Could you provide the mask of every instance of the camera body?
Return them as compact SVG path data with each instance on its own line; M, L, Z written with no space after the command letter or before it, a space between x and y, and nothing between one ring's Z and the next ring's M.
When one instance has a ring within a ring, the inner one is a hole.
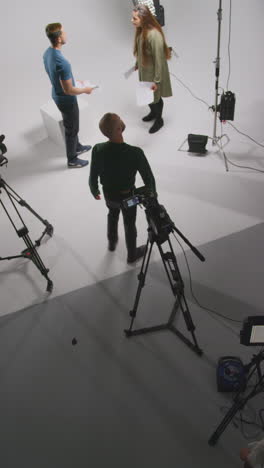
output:
M159 242L161 243L166 241L169 233L173 231L174 225L171 219L164 206L159 203L156 196L155 196L146 189L146 187L142 187L135 189L134 195L124 200L123 201L123 206L127 209L137 205L143 205L150 230L154 236L159 238Z
M2 135L0 137L0 166L1 166L8 163L8 159L4 156L3 155L7 152L7 148L3 142L6 136Z

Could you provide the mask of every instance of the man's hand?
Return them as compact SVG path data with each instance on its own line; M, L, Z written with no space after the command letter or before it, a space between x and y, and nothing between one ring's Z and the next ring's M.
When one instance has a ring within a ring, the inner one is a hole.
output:
M94 89L93 87L85 87L84 89L83 87L83 92L86 94L91 94Z
M151 85L151 90L155 91L153 92L157 91L158 87L159 86L155 83L153 83L152 87Z
M243 462L244 460L244 468L253 468L251 464L248 461L248 457L250 453L250 451L248 447L247 447L240 449L240 458Z
M95 198L97 200L101 200L101 197L99 193Z
M240 458L242 461L246 461L249 454L250 453L249 448L245 447L246 448L242 448L240 451Z

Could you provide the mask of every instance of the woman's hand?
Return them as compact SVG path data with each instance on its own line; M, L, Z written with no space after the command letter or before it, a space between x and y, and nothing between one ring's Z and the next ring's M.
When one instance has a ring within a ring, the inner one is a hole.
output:
M157 91L158 87L159 86L155 83L153 83L152 87L151 85L151 90L155 91L153 92Z

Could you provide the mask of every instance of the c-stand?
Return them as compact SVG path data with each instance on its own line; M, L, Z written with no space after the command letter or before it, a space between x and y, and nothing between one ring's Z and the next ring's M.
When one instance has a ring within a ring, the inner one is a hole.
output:
M0 175L0 202L4 210L16 232L18 237L23 239L27 247L26 249L22 251L20 255L17 255L5 257L0 257L0 261L5 260L9 260L22 257L31 260L35 265L43 276L47 279L47 291L52 292L53 287L53 283L48 275L49 270L45 266L43 262L36 249L36 246L40 246L42 238L47 234L51 237L54 230L52 225L46 220L41 217L9 186ZM26 208L37 218L45 225L45 229L39 239L35 241L34 245L29 235L29 231L22 218L16 206L15 202L21 206ZM22 228L18 229L17 228L1 198L2 189L4 190L13 206L23 226Z
M259 393L264 392L264 375L261 370L260 364L264 359L264 351L260 351L257 355L253 355L253 357L249 364L246 365L245 368L246 373L249 373L246 379L246 387L252 376L256 373L257 375L257 382L249 392L247 396L243 397L245 387L237 392L234 398L234 403L225 416L217 428L211 436L208 441L208 445L214 446L226 428L235 416L237 412L242 410L249 400L251 399Z
M199 347L194 333L195 329L187 302L184 293L184 285L169 236L170 233L174 231L178 233L186 243L190 246L191 250L196 254L201 261L205 260L198 250L194 247L189 242L171 221L166 211L162 213L161 218L169 220L166 228L159 231L156 227L151 216L148 216L148 210L146 210L146 216L149 224L148 231L148 238L146 248L143 259L140 272L138 278L139 282L133 308L130 312L131 319L130 328L124 330L127 337L145 334L162 330L170 330L190 348L199 355L203 355L203 351ZM143 286L144 287L151 254L154 242L157 244L161 257L170 285L173 294L175 298L175 302L171 313L167 323L140 329L132 330L138 307ZM181 310L186 326L192 337L193 343L187 338L175 327L174 322L175 317L179 309ZM164 252L162 246L163 242L168 242L169 248L169 252Z

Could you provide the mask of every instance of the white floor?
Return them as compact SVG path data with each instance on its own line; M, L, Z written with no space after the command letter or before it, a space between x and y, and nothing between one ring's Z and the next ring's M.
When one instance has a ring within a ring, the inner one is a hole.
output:
M114 2L111 7L100 1L96 7L89 1L85 7L77 1L74 21L69 5L61 16L68 33L68 43L62 51L71 60L75 77L88 78L100 84L101 88L91 96L81 97L89 102L89 109L81 116L81 142L94 144L104 140L98 129L98 120L106 110L119 113L127 125L125 141L143 148L148 158L156 178L160 202L164 204L175 224L196 246L257 224L263 221L263 174L229 165L230 172L226 172L223 157L208 141L208 153L204 158L176 151L189 133L201 133L212 137L213 117L204 104L194 99L184 87L172 76L174 97L165 101L164 113L165 127L153 136L148 134L148 125L140 121L146 110L135 106L135 93L136 75L126 82L122 74L134 62L131 50L134 30L130 24L130 4ZM41 65L41 54L48 44L43 33L43 24L52 19L46 2L38 12L32 32L34 47L30 41L30 31L8 43L2 60L6 63L9 77L7 91L2 97L1 116L1 131L6 135L9 163L8 168L1 168L1 175L37 212L54 226L54 236L43 243L39 251L54 283L53 297L112 276L127 270L123 229L120 225L120 241L116 254L108 253L106 247L106 210L103 202L95 201L89 193L88 182L89 169L71 171L66 168L64 149L55 145L48 139L39 114L39 107L49 99L50 87ZM217 22L216 17L217 5L204 8L198 25L196 3L189 0L190 15L188 24L184 23L188 6L166 4L167 20L165 31L169 42L176 48L180 59L173 58L169 69L182 79L195 94L212 104L214 100L214 66L211 62L215 59ZM263 13L263 5L255 1L256 12L244 2L242 9L238 3L233 1L232 64L230 83L237 96L235 125L258 140L263 138L263 106L261 100L259 50L263 33L258 16ZM0 273L1 314L6 314L45 299L45 282L33 264L23 259L0 262ZM264 170L263 149L239 134L227 124L223 130L232 139L226 148L227 155L234 163ZM1 256L18 254L25 246L17 236L3 211L1 217ZM228 70L226 57L228 6L225 4L222 39L222 80L224 85ZM38 238L44 227L26 210L21 208L21 213L30 230L31 239ZM244 23L250 10L254 34L247 38L240 34L237 14ZM139 243L146 238L146 223L143 212L139 211L138 221ZM241 45L252 46L252 53L246 48L247 63L241 64L237 56ZM15 8L23 15L30 10L33 15L36 6L27 0L23 11L18 3ZM94 17L100 18L100 34L95 35ZM12 14L12 6L6 6L7 14ZM57 19L58 11L52 5L53 14ZM112 22L116 28L105 29ZM13 50L13 61L9 55Z

